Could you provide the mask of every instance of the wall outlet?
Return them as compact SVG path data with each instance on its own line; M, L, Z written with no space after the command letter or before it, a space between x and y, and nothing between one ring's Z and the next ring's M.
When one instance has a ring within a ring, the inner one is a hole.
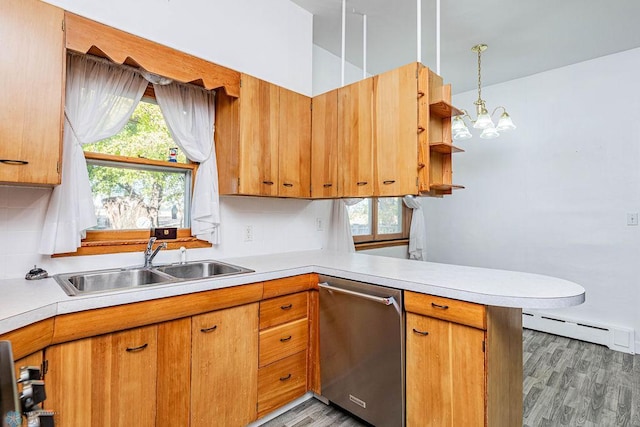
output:
M316 218L316 230L319 231L323 231L323 222L322 218Z
M244 240L245 242L249 242L253 241L253 226L251 225L246 225L244 228Z
M637 226L638 224L639 219L638 218L638 213L627 213L627 225L630 226Z

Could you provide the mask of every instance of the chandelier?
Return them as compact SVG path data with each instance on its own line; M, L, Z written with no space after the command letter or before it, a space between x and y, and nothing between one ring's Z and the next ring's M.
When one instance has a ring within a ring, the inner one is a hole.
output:
M477 44L470 49L478 55L478 99L473 103L476 107L476 120L472 119L466 110L461 110L463 114L460 116L455 116L452 120L452 134L454 140L463 140L471 138L472 136L463 118L467 118L474 128L483 130L479 138L490 139L498 137L501 132L511 130L516 128L511 118L503 106L496 107L493 112L489 114L484 101L481 96L481 54L489 47L485 44ZM503 111L496 127L493 122L492 117L500 108Z

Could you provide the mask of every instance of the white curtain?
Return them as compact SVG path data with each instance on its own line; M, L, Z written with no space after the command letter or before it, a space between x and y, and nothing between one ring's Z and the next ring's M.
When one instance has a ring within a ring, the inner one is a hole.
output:
M348 198L346 199L339 199L333 200L332 213L328 231L326 249L342 252L355 252L355 248L347 208L347 206L352 206L363 200L362 198Z
M413 212L410 229L409 244L409 259L426 261L426 234L425 221L420 200L414 196L407 195L409 196L404 196L403 201L407 207L413 210Z
M214 132L215 112L214 93L200 88L175 83L167 85L160 85L154 84L156 98L171 134L174 140L190 160L200 163L196 176L191 208L191 231L193 236L214 244L220 243L220 213L217 168L214 145Z
M85 158L81 145L92 143L116 134L124 127L141 98L147 85L145 79L133 71L102 62L97 62L86 56L70 55L67 58L67 69L62 169L61 176L61 185L55 187L51 196L46 214L40 246L40 254L50 254L76 251L81 244L81 239L85 230L97 225Z

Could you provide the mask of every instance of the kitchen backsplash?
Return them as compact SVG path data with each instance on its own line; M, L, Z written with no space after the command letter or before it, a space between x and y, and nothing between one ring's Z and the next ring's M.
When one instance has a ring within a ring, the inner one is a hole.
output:
M221 197L222 242L219 246L209 249L187 249L187 259L222 258L283 252L318 249L323 246L330 215L331 201L317 201L247 197ZM142 264L142 253L132 253L92 256L52 258L38 254L41 230L52 189L43 188L0 186L0 279L24 277L27 271L36 264L48 270L50 274L91 269L119 267ZM157 263L179 261L179 251L160 251L156 259ZM246 227L251 226L252 241L246 241Z

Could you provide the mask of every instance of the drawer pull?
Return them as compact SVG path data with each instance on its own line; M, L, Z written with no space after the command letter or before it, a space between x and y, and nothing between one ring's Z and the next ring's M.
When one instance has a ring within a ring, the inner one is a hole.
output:
M286 381L290 379L292 375L291 374L290 372L288 375L284 377L280 377L279 380L282 381Z
M418 96L416 97L420 98L424 96L425 94L425 92L423 91L418 91Z
M281 338L280 341L282 342L286 342L291 340L292 338L291 334L290 336L289 336L286 338Z
M414 328L413 327L413 332L420 335L425 336L429 334L429 332L425 331L420 331Z
M422 126L418 126L418 133L421 133L425 131L426 129Z
M280 308L283 310L287 310L291 309L293 305L290 303L291 304L281 306Z
M357 182L357 186L364 186L368 184L368 182L364 181L359 181L361 182Z
M331 183L326 183L322 185L324 186L322 187L327 188L332 187L333 184Z
M146 343L142 345L137 347L127 347L126 350L128 352L136 352L141 351L147 348L148 347L148 343Z
M387 180L383 181L384 186L385 185L389 185L392 184L396 182L395 180Z
M293 184L291 183L283 183L283 186L288 187L293 187Z
M441 305L433 303L431 303L432 307L445 310L449 308L449 306L445 305Z
M217 325L214 325L214 326L207 328L202 328L199 330L203 333L208 333L216 330L217 329Z
M26 165L29 163L28 161L11 159L0 159L0 163L2 163L12 165Z
M263 181L263 184L268 185L272 185L275 183L272 181Z

